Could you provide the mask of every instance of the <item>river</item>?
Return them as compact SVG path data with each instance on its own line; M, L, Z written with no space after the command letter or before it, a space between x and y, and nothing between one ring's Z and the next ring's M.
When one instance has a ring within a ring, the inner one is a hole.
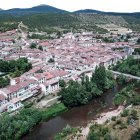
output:
M112 103L113 98L115 95L120 89L121 88L117 86L113 88L115 89L110 90L103 94L104 95L100 98L95 99L91 101L87 104L83 106L77 107L75 107L68 111L61 114L61 115L54 118L46 122L43 122L36 126L30 134L28 134L21 139L22 140L53 140L54 136L58 133L64 128L68 125L72 126L73 127L82 126L86 126L89 121L96 119L99 113L104 112L111 110L115 108Z

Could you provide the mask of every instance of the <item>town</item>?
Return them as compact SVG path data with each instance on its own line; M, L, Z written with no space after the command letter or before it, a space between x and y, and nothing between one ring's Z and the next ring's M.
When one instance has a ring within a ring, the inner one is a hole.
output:
M52 39L32 39L31 36L47 36L47 32L24 32L20 29L0 33L0 61L4 61L8 62L24 58L27 58L28 62L33 66L27 71L21 74L14 73L14 77L4 71L0 73L2 78L8 77L10 83L0 89L0 112L11 112L23 107L23 102L31 98L39 95L46 96L50 94L57 93L60 88L59 84L59 80L67 81L71 79L76 81L80 81L80 75L84 72L91 72L95 70L96 66L104 65L106 69L113 64L115 65L117 62L125 59L133 53L135 48L138 48L137 42L138 42L140 35L139 33L130 31L128 30L121 34L115 33L110 32L105 34L94 34L91 32L75 33L71 32L64 34L59 37L55 34L52 34Z

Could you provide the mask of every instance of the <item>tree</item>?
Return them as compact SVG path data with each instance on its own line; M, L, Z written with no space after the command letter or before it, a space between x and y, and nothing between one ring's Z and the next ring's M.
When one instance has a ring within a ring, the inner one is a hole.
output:
M123 85L125 85L127 82L126 76L125 78L121 73L121 75L117 77L117 80L118 84Z
M106 83L106 72L105 67L100 65L100 66L95 68L95 71L93 77L94 80L93 80L99 89L103 91L105 89Z
M30 46L31 49L35 49L36 48L36 44L34 43L33 42Z
M138 44L140 44L140 38L138 38L137 43Z
M54 63L55 62L53 58L51 58L47 61L50 63Z
M98 133L94 132L90 132L87 138L87 140L100 140L100 135Z
M41 46L39 46L38 49L42 51L43 51L43 47Z
M4 77L0 77L0 88L3 88L10 84L10 79L8 77L2 78Z
M125 60L121 62L123 63L118 62L120 63L118 63L114 66L112 66L112 69L116 71L118 71L124 73L131 74L132 75L139 76L140 74L140 62L139 64L140 60L140 59L134 59L131 57L129 57Z
M16 70L16 71L10 74L10 75L12 78L19 77L21 74L22 73L18 70Z
M138 129L133 135L132 133L131 140L139 140L140 138L140 128L138 128Z
M61 100L65 105L69 107L78 106L84 104L86 104L91 96L89 95L91 94L87 94L84 86L83 86L77 82L70 80L69 83L68 87L64 88L60 91L61 99Z
M59 85L62 89L63 88L66 86L66 82L63 80L59 80Z
M20 59L8 61L0 60L0 72L13 73L12 75L19 75L20 76L22 74L28 71L32 68L32 64L28 62L28 59L26 58L18 58ZM19 74L20 72L20 75Z
M103 92L99 89L95 83L92 83L92 88L91 93L93 98L94 97L101 96Z

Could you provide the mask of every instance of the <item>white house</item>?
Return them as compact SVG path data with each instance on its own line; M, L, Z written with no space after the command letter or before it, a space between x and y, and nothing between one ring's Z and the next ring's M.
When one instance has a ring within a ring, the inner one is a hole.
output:
M44 94L47 95L55 92L59 90L60 89L59 85L59 81L57 80L52 80L54 79L51 80L48 82L40 84L40 88L41 87Z
M14 111L22 107L23 107L23 105L19 99L17 98L15 98L11 100L7 106L7 111L10 112Z

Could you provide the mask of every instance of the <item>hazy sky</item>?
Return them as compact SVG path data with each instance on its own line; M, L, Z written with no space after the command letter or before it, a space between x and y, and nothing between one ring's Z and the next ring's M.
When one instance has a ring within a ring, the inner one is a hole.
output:
M140 12L140 0L0 0L0 8L4 9L19 8L27 8L35 6L42 4L46 4L62 9L70 11L73 11L81 9L92 9L104 11L119 12Z

